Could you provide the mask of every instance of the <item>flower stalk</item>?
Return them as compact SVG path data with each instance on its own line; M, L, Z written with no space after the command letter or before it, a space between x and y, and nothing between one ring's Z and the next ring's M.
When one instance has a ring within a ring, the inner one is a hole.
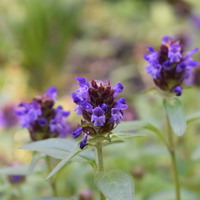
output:
M96 147L95 145L96 149L96 153L97 163L97 167L98 173L101 172L103 172L104 171L103 160L102 145L101 140L97 138ZM105 199L104 195L100 192L100 200L105 200Z
M169 118L167 117L168 133L169 144L170 148L168 149L170 156L171 160L171 164L174 178L175 184L175 190L176 196L176 200L181 200L180 189L179 177L178 172L176 160L175 146L174 139L174 135L172 131L171 124L170 126Z
M52 188L53 194L56 198L58 195L57 189L56 186L55 181L51 181L51 183L50 183ZM49 174L52 170L51 166L50 157L46 156L45 159L46 165L48 169Z

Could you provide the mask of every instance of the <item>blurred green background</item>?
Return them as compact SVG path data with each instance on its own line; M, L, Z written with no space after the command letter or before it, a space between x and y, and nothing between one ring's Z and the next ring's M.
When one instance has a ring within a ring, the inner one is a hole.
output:
M161 98L153 94L148 94L144 92L153 87L153 82L145 70L146 63L143 59L147 44L158 48L163 35L170 35L179 39L184 42L187 50L200 46L200 22L194 20L194 16L200 19L200 2L193 0L77 0L0 0L0 106L3 111L8 105L13 106L23 100L30 100L35 94L42 94L47 87L54 85L59 89L59 103L72 112L69 119L74 126L80 121L73 112L74 107L70 94L78 87L75 78L77 76L84 76L89 80L110 78L112 86L121 81L125 87L123 95L127 98L129 108L125 116L126 120L140 119L149 121L160 127L165 127L165 118ZM151 133L147 132L145 137L133 140L123 144L117 144L105 148L105 169L122 169L132 174L135 182L136 200L173 200L173 179L171 174L169 157L161 142ZM178 142L178 164L183 195L185 200L200 200L200 131L199 121L188 125L187 133ZM56 182L60 196L66 197L78 195L85 190L91 190L95 197L97 191L93 181L94 176L91 168L83 163L73 163L68 166L56 176ZM51 196L51 190L48 182L43 182L46 174L42 161L33 175L27 178L26 182L18 186L11 186L4 175L0 179L0 199L5 200L26 199L44 195ZM28 133L17 126L10 128L2 126L0 134L0 166L13 165L13 163L23 163L28 164L31 160L31 153L17 149L22 145L30 141ZM193 88L185 89L181 98L187 115L200 110L200 103L199 87L198 82ZM195 60L200 60L198 54Z

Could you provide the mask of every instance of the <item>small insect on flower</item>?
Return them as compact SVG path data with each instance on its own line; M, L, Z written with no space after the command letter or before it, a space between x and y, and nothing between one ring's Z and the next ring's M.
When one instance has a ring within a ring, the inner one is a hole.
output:
M175 93L177 97L178 96L181 96L182 92L182 84L188 83L192 76L192 71L191 69L195 67L200 63L194 60L193 60L192 56L195 52L196 54L198 50L197 48L190 51L185 54L184 53L184 46L178 41L168 36L164 36L166 37L163 37L161 46L159 51L155 51L153 47L146 47L149 52L149 54L144 54L144 59L148 61L149 65L146 68L147 72L151 75L157 87L163 91L170 93Z
M70 131L70 126L66 119L70 114L70 112L68 111L63 110L62 106L57 106L56 109L54 105L55 103L57 94L57 90L55 87L51 87L46 90L46 91L42 96L38 96L34 97L32 101L28 103L20 103L16 110L16 113L19 117L21 121L21 125L23 128L27 128L29 130L30 136L33 141L45 139L55 137L65 137Z
M83 149L88 143L87 141L89 137L95 138L97 136L103 136L111 132L115 127L123 118L123 112L127 107L125 98L116 99L119 93L123 92L123 85L120 83L116 84L114 88L111 87L109 80L105 81L106 82L98 81L93 80L90 84L84 77L77 77L77 81L79 82L80 88L73 93L72 94L73 101L78 105L75 110L78 115L82 115L83 119L81 122L80 127L71 134L75 138L79 137L84 132L83 140L80 144L80 148Z

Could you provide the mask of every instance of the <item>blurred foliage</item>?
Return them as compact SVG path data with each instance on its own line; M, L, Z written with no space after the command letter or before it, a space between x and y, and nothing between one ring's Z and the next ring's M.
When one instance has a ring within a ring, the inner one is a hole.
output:
M82 1L66 1L60 0L56 1L52 0L46 0L42 1L38 0L21 0L19 1L15 1L16 7L17 17L13 16L12 13L7 13L10 15L8 19L5 19L8 25L12 39L14 42L15 51L12 56L16 59L20 61L21 65L25 67L29 72L32 86L38 88L38 89L43 87L44 83L48 80L48 76L52 76L57 73L62 69L65 61L68 48L73 38L79 35L79 21L82 5Z

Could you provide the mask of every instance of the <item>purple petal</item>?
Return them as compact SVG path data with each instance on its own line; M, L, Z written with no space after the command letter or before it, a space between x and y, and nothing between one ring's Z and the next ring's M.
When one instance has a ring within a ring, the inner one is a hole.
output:
M94 124L94 126L103 126L105 122L105 117L104 112L101 107L97 107L93 109L93 113L91 117L91 122L95 123Z
M83 139L80 144L80 148L82 149L86 146L88 145L87 140L88 135L86 134L85 133Z
M82 109L88 112L92 112L93 106L89 103L86 101L82 102L80 105L81 109Z
M198 48L196 48L187 52L186 56L190 56L198 52Z
M171 41L173 40L172 37L168 36L164 36L162 39L162 44L166 45Z
M121 83L117 83L114 87L115 88L113 88L116 93L121 93L123 90L123 85Z
M182 87L180 86L175 86L174 89L173 89L176 94L176 96L181 96L182 92Z
M154 48L151 46L147 46L147 50L151 53L155 52Z
M79 128L75 130L72 134L72 137L75 138L79 137L82 132L83 128L81 127L79 127Z
M126 104L126 99L122 97L123 98L118 99L116 102L114 107L120 109L124 110L128 108L128 106Z
M57 91L56 87L52 87L54 86L50 87L45 91L45 92L44 96L51 99L56 100L57 95Z
M123 114L121 110L117 108L112 108L111 113L112 111L111 116L110 122L116 124L120 123L120 122L123 118Z
M45 126L47 124L47 120L44 118L40 118L38 121L38 122L41 126Z
M79 83L80 87L90 87L90 85L88 81L83 77L76 77L76 79Z

